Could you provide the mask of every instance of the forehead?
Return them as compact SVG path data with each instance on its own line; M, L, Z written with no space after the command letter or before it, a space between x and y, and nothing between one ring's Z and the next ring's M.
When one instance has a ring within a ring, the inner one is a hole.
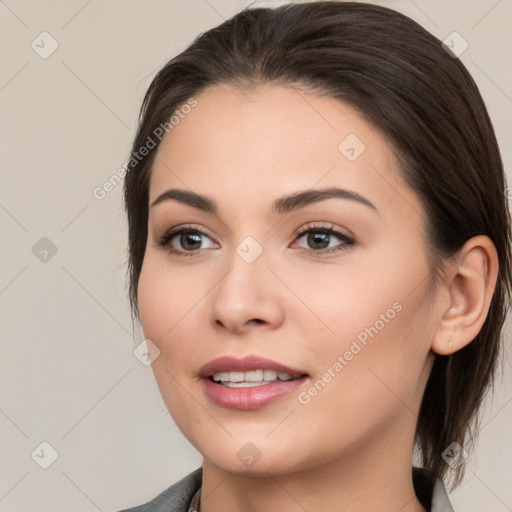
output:
M397 194L409 195L412 202L416 200L411 191L407 189L399 171L394 149L384 136L356 110L339 100L288 87L267 85L245 90L226 85L220 85L207 89L196 97L197 105L181 118L163 139L155 158L150 185L150 201L165 189L171 187L188 188L211 195L243 195L250 191L254 195L263 190L286 193L305 188L340 186L378 197L377 202L384 203L396 202Z

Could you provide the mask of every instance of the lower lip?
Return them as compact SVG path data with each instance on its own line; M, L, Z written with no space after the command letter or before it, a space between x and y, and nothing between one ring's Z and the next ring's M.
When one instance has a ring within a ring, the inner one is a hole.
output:
M233 388L221 385L214 382L208 378L202 379L205 392L209 399L218 405L229 409L252 410L262 407L280 398L297 390L305 381L306 377L285 381L276 381L265 385L243 388Z

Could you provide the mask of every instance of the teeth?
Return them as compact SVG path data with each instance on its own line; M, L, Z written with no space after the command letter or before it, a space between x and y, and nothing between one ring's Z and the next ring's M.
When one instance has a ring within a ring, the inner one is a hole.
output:
M263 379L266 381L272 381L277 379L278 374L279 373L273 370L264 370L263 373Z
M229 375L229 380L232 382L243 382L244 380L244 372L230 372Z
M230 377L230 373L228 372L218 372L213 375L214 382L215 381L228 381L230 380L229 375Z
M250 387L269 383L279 379L283 381L291 380L294 378L289 374L268 369L259 369L246 372L218 372L213 375L213 380L217 382L221 382L230 387Z
M263 370L255 370L253 371L245 372L244 376L242 380L248 382L259 382L263 380Z

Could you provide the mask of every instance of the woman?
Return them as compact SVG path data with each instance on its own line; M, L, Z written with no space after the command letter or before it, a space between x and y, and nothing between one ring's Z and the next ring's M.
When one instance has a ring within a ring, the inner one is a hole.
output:
M452 511L444 484L459 484L473 437L474 418L493 376L510 289L510 222L505 195L505 178L493 129L477 87L460 61L442 43L410 19L390 9L352 2L318 2L244 11L202 35L157 74L145 97L125 184L125 202L129 225L130 296L134 315L143 327L155 376L166 406L181 431L204 457L203 466L147 504L129 511L351 510L356 511ZM412 465L415 446L420 456L420 467Z

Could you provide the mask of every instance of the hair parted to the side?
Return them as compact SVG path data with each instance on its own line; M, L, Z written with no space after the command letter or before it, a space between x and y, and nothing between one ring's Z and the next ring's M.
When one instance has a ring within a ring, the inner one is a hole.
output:
M441 274L442 260L455 253L470 237L481 234L489 236L495 244L499 260L499 276L488 315L479 335L464 348L449 356L437 356L424 394L417 425L416 440L424 466L446 482L451 475L452 488L459 484L464 473L464 464L451 471L441 454L454 441L468 449L476 437L477 413L486 391L492 386L500 349L501 332L508 308L511 285L510 219L505 190L505 176L493 128L477 86L462 63L444 50L440 41L411 19L393 10L374 5L354 2L321 1L286 5L272 9L262 8L248 9L201 35L185 50L170 61L158 72L144 98L131 155L144 145L157 127L167 123L177 109L206 88L218 84L229 84L246 89L269 83L318 92L350 104L381 130L395 149L405 181L416 192L426 211L427 234L434 281ZM129 291L133 317L138 320L137 289L147 238L149 187L152 164L160 141L145 158L138 159L125 178L124 198L129 230Z

